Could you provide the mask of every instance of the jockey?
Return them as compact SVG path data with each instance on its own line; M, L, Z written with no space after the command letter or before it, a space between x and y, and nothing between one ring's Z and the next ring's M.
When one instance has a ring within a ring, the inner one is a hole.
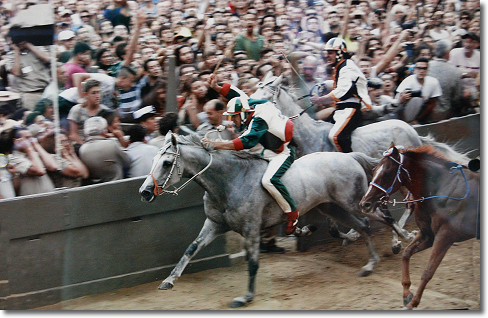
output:
M351 134L353 130L362 124L362 107L371 108L371 101L368 93L367 84L367 79L355 63L349 58L345 41L339 38L333 38L328 41L323 49L326 54L325 58L327 65L333 69L332 77L334 82L333 90L326 95L318 97L315 93L309 98L313 104L326 104L334 102L336 108L333 117L335 123L329 134L329 139L338 151L343 152L352 152L351 143Z
M212 141L208 139L203 140L204 144L211 145L217 149L242 150L251 148L260 143L264 148L261 154L269 163L267 169L262 178L262 185L275 199L281 208L286 214L288 220L285 231L287 235L294 234L297 226L299 213L295 202L282 182L281 178L295 160L295 149L289 145L293 135L293 122L279 111L271 102L264 100L251 99L245 94L240 94L239 90L235 89L228 83L218 86L212 74L210 79L211 87L229 99L226 115L230 115L235 123L244 125L246 129L241 136L230 141Z

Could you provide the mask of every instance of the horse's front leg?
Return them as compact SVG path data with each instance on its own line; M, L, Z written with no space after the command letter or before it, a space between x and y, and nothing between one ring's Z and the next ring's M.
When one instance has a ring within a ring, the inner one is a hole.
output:
M228 231L222 226L212 221L207 218L199 234L196 239L192 242L186 250L183 256L167 278L160 284L158 288L162 290L166 290L171 289L174 285L175 280L180 277L182 273L190 261L203 247L207 245L211 242L218 236Z
M410 290L411 282L409 271L409 265L410 259L412 255L428 248L432 245L432 240L429 239L429 237L421 232L419 232L412 242L406 247L402 255L402 275L403 297L404 307L413 299L413 295Z
M253 300L255 295L255 280L259 266L259 249L260 233L259 226L250 224L244 225L243 235L245 239L245 248L247 253L248 263L248 275L249 273L248 289L247 293L243 296L238 297L234 298L229 307L236 308L241 307L247 304Z
M432 278L436 270L449 249L453 245L452 234L448 231L441 231L436 234L433 244L430 257L426 268L423 273L421 277L421 281L416 293L412 300L406 305L406 309L411 309L416 308L419 304L422 296L427 284Z

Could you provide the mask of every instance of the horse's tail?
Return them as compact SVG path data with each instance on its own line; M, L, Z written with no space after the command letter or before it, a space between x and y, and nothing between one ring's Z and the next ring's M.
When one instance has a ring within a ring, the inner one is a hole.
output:
M358 152L353 152L349 154L361 165L367 176L368 180L371 180L373 175L373 171L374 169L378 164L381 159L380 158L376 158L370 157L368 155Z
M428 145L432 146L437 150L441 152L444 156L450 160L457 162L464 165L468 164L470 160L466 153L461 153L454 148L457 146L451 146L445 143L440 142L436 141L434 137L430 133L426 136L419 136L421 140L423 145Z

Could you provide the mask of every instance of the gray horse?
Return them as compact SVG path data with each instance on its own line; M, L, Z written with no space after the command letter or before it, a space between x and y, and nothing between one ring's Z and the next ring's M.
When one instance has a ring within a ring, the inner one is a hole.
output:
M259 157L245 152L206 150L197 136L192 135L183 137L167 134L166 144L154 159L152 170L139 190L143 201L152 202L157 195L164 193L176 193L180 188L174 191L166 191L167 187L178 182L183 178L190 178L187 183L194 179L206 191L204 198L204 207L207 218L198 236L190 245L179 262L168 277L160 284L159 289L171 289L193 256L201 249L218 236L232 230L244 236L248 261L249 281L247 293L243 296L235 298L229 306L234 307L241 307L254 299L255 279L258 268L260 230L282 224L287 218L276 202L261 185L261 178L266 168L267 162ZM361 268L360 275L364 276L371 273L379 258L375 250L367 218L360 217L359 201L366 191L371 173L378 160L359 153L314 153L298 159L283 176L282 180L298 204L298 209L303 213L315 208L342 225L355 229L365 237L370 256L367 264ZM346 211L338 212L326 209L326 202L334 202Z
M294 125L293 141L297 148L296 153L298 157L317 152L329 152L336 151L327 136L334 125L328 122L313 120L297 103L293 96L281 86L282 76L276 77L270 71L259 85L257 90L251 97L257 99L266 99L272 101L283 114L293 119ZM399 120L386 120L381 122L359 127L353 131L351 138L353 151L363 153L374 158L381 158L384 151L389 148L390 142L407 147L416 147L427 144L433 146L449 158L454 158L458 155L454 149L443 143L437 142L432 138L421 136L406 122ZM392 242L392 250L396 254L401 250L402 242L398 240L397 232L405 241L410 241L415 237L415 233L410 233L402 228L413 211L413 206L407 206L405 211L399 221L392 224L394 228ZM353 230L346 234L340 232L340 236L350 241L356 240L359 235Z

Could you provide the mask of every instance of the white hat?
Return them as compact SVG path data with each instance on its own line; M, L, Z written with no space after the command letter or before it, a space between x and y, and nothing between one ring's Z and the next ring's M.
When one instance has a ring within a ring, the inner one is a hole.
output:
M84 123L84 132L85 136L97 136L102 134L103 132L107 127L107 122L105 118L99 116L95 116L95 117L88 118Z
M157 114L157 113L152 105L148 106L146 106L133 112L133 118L136 120L143 120L143 117L150 117ZM152 115L150 116L145 116L147 115Z
M70 9L66 9L64 10L61 12L60 12L59 16L63 16L67 14L72 15L73 13Z
M71 39L75 37L75 33L73 31L69 30L64 30L60 32L59 32L58 36L58 40L61 41L63 41Z

